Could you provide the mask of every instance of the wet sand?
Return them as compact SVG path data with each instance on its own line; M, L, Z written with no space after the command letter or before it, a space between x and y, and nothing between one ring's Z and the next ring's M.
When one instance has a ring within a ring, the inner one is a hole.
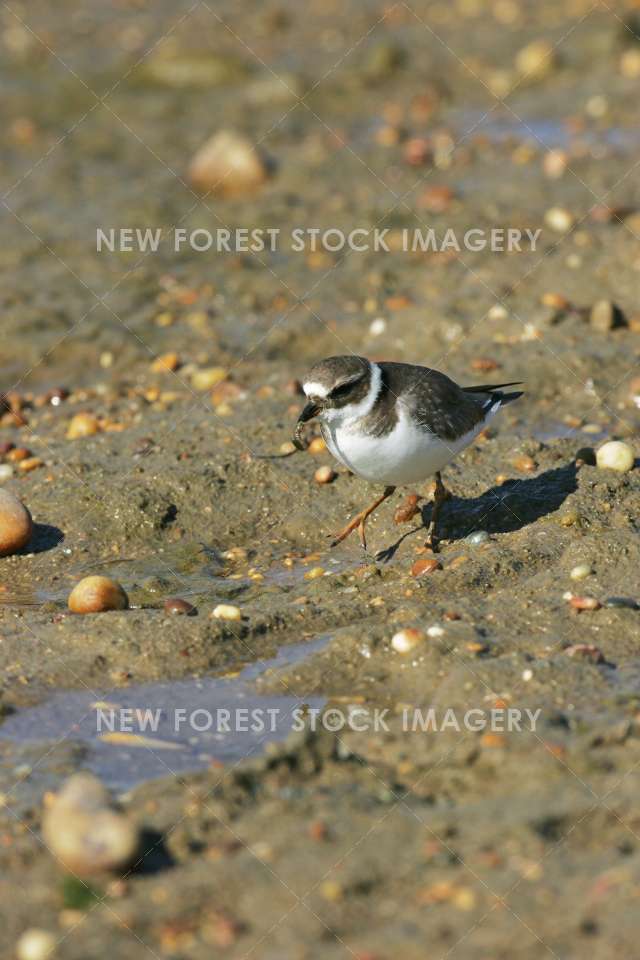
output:
M57 956L68 958L208 957L414 959L429 953L442 958L632 956L636 948L638 728L640 611L610 599L638 600L639 470L621 474L594 466L590 451L613 437L637 445L640 352L637 86L631 5L463 3L264 5L252 12L227 4L36 5L3 14L6 136L2 169L3 389L16 392L22 413L2 412L1 439L43 461L26 472L15 459L3 484L26 502L37 526L29 549L0 561L0 955L13 956L19 934L35 925L55 933ZM329 536L372 496L371 487L339 467L333 484L314 484L314 471L332 460L326 451L262 460L290 439L301 402L294 383L319 356L348 352L431 364L464 383L524 380L526 390L449 469L440 570L416 578L430 505L405 526L392 521L403 490L371 520L365 556L354 537L330 552ZM141 860L125 877L70 881L40 841L43 801L79 768L97 770L145 832ZM173 227L196 229L266 228L389 229L390 253L309 251L173 253ZM270 157L272 176L255 194L231 198L198 195L186 180L190 158L220 128L241 131ZM402 252L402 230L541 229L536 250ZM221 736L171 728L171 710L236 705L282 707L286 722L275 731ZM431 707L438 711L540 710L536 730L406 730L405 715ZM163 710L162 724L140 745L96 739L97 704ZM82 617L67 613L66 598L79 578L95 572L115 577L129 594L131 609ZM287 732L287 712L301 707L385 712L383 729ZM96 251L96 229L162 227L157 253ZM608 331L592 324L589 311L601 299L618 305L626 323ZM96 435L70 440L68 424L82 410L99 418ZM392 648L393 634L411 626L426 636L408 657ZM179 596L197 606L197 616L166 616L163 602ZM542 38L547 50L523 72L521 51ZM565 593L596 598L601 608L576 612ZM238 622L211 616L219 603L240 607ZM160 372L154 361L177 353L176 370ZM576 583L569 572L582 563L592 572ZM224 371L206 390L201 372Z

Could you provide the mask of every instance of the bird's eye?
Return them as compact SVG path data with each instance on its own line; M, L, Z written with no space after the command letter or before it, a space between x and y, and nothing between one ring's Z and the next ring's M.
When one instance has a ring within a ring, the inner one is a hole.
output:
M344 383L340 384L335 387L330 391L329 396L332 399L338 398L347 395L351 389L355 382L351 380Z

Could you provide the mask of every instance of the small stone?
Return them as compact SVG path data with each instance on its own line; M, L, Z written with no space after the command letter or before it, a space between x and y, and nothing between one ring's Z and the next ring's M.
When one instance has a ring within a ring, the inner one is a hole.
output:
M221 619L231 621L238 621L242 619L242 612L237 606L228 604L218 604L213 611L212 616L217 619Z
M515 59L515 67L523 79L530 79L537 80L547 76L557 67L558 63L556 48L548 40L538 39L529 43L518 52Z
M189 167L188 174L189 180L196 189L206 192L216 192L226 196L240 196L254 191L266 181L268 174L267 165L259 152L246 137L229 130L221 130L210 138L195 154Z
M570 578L575 581L580 581L590 576L593 572L592 567L588 564L580 564L572 568L570 572Z
M564 653L570 657L575 658L584 659L596 664L605 662L605 658L601 650L596 645L584 643L578 643L565 648Z
M529 455L521 455L512 461L514 467L521 472L528 473L533 473L536 469L536 463Z
M8 490L0 489L0 557L14 554L27 545L31 538L33 526L30 512L18 498Z
M304 575L304 580L313 580L323 576L325 572L324 568L318 566L310 569Z
M569 603L572 608L580 612L585 611L595 611L601 608L601 603L596 598L588 597L571 596Z
M409 522L420 510L419 506L420 496L412 492L406 496L401 504L396 509L393 516L394 523L399 524Z
M28 457L22 461L18 464L18 468L20 472L26 473L45 465L41 458L35 457Z
M176 615L195 616L197 613L197 608L187 601L181 598L168 598L163 605L164 612L170 615Z
M405 162L412 166L423 166L431 160L432 156L432 148L430 143L427 139L419 137L410 139L405 143L403 151Z
M115 808L110 794L99 780L89 772L76 773L68 779L49 807L45 809L42 821L43 839L53 854L70 871L81 876L121 869L131 863L139 846L140 837L137 826L126 816Z
M544 221L549 228L559 233L567 233L573 226L575 221L573 216L569 211L564 208L558 207L552 207L545 212Z
M604 602L604 606L610 608L640 610L640 603L633 598L619 597L616 596L607 598Z
M611 469L620 472L628 472L634 467L634 453L631 447L626 443L622 441L609 441L597 450L596 457L596 462L599 469Z
M228 370L220 366L215 366L204 368L194 371L191 377L191 384L195 390L204 391L212 389L225 380L228 374Z
M10 479L14 474L13 467L9 464L0 464L0 482Z
M550 179L558 179L562 177L566 170L568 164L568 160L566 152L560 149L554 149L549 151L544 155L543 162L543 169L546 176Z
M22 447L16 447L9 450L6 455L7 460L12 463L19 463L31 457L31 452L29 449Z
M16 944L16 954L17 960L47 960L54 957L56 950L59 938L49 931L37 928L30 928L22 934Z
M611 301L603 299L595 303L591 309L590 314L590 323L592 328L600 332L606 333L612 330L628 326L625 316L621 309Z
M433 625L427 629L427 635L432 638L439 638L445 635L445 630L441 626L437 625Z
M177 370L180 365L180 360L178 356L175 352L168 352L168 353L158 356L151 365L151 370L154 372L173 372Z
M451 206L455 198L454 192L449 186L443 185L431 185L424 189L418 198L418 207L432 213L442 213L447 211Z
M488 644L484 642L478 641L470 641L466 643L466 650L470 653L475 655L479 655L485 653L490 649Z
M411 576L418 578L433 573L434 571L442 569L442 564L437 559L431 558L417 559L411 566Z
M313 455L321 454L326 452L327 448L325 441L322 437L314 437L310 442L307 448L307 452Z
M471 360L470 366L472 370L480 372L491 372L499 368L500 364L493 358L482 357L478 357Z
M423 643L425 639L425 635L421 630L414 628L405 628L394 634L391 640L391 645L394 650L401 654L407 654L411 652Z
M97 419L93 414L86 412L80 412L72 417L68 427L66 435L68 439L75 439L82 438L94 435L98 433L101 428Z
M295 453L297 449L295 445L292 441L285 441L280 445L279 450L279 454L283 456L287 456Z
M545 306L547 306L558 312L563 311L571 310L571 303L566 296L556 292L548 291L543 294L541 298L541 303Z
M386 320L382 317L375 317L372 321L369 327L369 331L370 335L375 336L379 336L385 333L387 326Z
M314 474L314 481L319 484L323 485L332 483L337 476L334 470L329 465L324 465L317 469Z
M489 534L485 531L476 531L468 535L465 539L467 542L475 546L483 544L490 540Z
M84 614L126 609L128 605L128 596L120 584L111 578L103 576L90 576L82 579L74 588L68 598L68 606L73 613Z
M629 79L636 79L640 78L640 50L636 47L629 47L622 55L620 59L620 71L623 76Z

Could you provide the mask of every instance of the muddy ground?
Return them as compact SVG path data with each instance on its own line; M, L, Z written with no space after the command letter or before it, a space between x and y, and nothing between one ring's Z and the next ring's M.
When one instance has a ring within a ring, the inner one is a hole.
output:
M316 958L629 958L638 951L640 611L609 598L639 599L640 473L599 470L590 452L608 438L635 440L639 421L640 223L638 103L640 20L634 3L518 2L261 4L77 3L7 5L0 13L5 144L2 165L2 387L19 398L0 423L2 437L43 462L3 480L29 506L37 527L29 549L0 561L0 794L0 956L13 957L19 934L35 926L54 933L60 958ZM372 495L371 487L340 468L334 482L320 487L312 478L327 452L261 460L289 440L301 402L293 382L322 355L348 353L428 363L467 383L524 380L526 392L445 473L454 498L445 506L441 570L416 578L430 506L404 526L392 520L401 493L370 522L367 555L352 538L330 552L329 536ZM152 746L100 748L82 732L96 702L139 704L160 683L168 705L190 706L189 685L220 681L233 697L239 670L246 702L387 710L384 730L294 731L289 738L234 738L227 754L212 741L192 760ZM177 226L215 231L219 226L388 228L396 248L401 229L541 228L536 250L391 252L174 253L168 238L155 253L96 251L96 228ZM139 863L123 877L80 880L65 875L39 839L43 799L86 765L101 772L145 831ZM193 152L217 129L239 130L269 156L273 176L257 193L230 199L193 192L185 174ZM403 711L540 710L536 730L406 730ZM131 610L81 617L66 613L67 593L85 573L112 574L129 592ZM625 322L610 331L592 326L590 308L601 299L617 304ZM394 651L390 638L404 627L418 627L427 637L408 657ZM69 440L68 423L81 410L99 418L98 434ZM47 725L47 707L63 690L78 714ZM162 602L178 595L197 605L197 617L167 617ZM576 613L565 592L595 597L601 609ZM197 373L219 366L227 379L205 390ZM240 622L211 617L220 602L239 606ZM154 360L175 351L177 369L158 373ZM135 777L136 749L157 760L152 780L142 760ZM547 42L538 58L517 56L535 40ZM591 575L575 584L569 571L590 564Z

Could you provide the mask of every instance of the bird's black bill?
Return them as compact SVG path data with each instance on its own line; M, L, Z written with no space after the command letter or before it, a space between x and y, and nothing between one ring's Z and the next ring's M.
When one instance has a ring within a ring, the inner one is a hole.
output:
M293 436L293 442L298 450L304 450L305 446L300 436L304 424L318 414L320 409L316 403L308 402L300 413Z

